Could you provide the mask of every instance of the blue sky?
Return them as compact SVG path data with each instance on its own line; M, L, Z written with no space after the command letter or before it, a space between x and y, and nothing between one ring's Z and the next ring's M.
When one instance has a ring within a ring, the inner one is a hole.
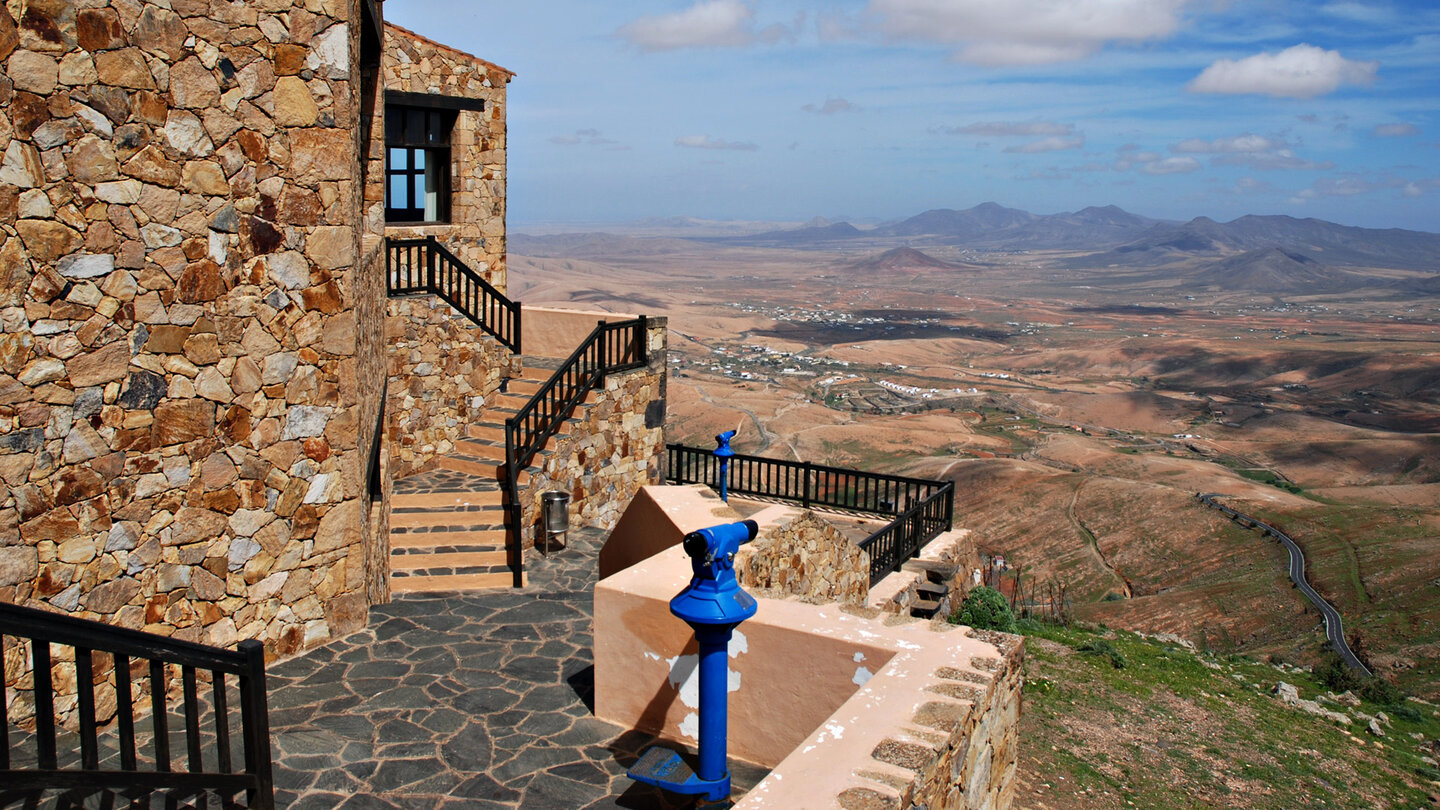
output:
M877 220L905 217L930 208L965 208L988 200L1042 214L1109 204L1152 217L1230 219L1248 213L1312 216L1347 224L1440 231L1440 5L1425 2L1288 2L1284 0L657 0L535 0L519 3L389 0L386 19L507 67L519 74L509 88L509 181L511 229L540 224L594 224L663 216L753 220L804 220L816 216Z

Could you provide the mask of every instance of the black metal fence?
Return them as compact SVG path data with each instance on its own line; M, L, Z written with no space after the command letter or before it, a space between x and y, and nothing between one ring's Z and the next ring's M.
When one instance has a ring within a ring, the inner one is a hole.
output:
M387 295L430 293L436 295L464 314L513 352L521 353L521 304L510 300L455 256L432 236L422 239L387 239L386 252Z
M728 493L792 502L808 508L813 506L883 516L891 523L861 542L859 546L870 554L872 584L898 568L932 539L950 528L953 518L953 483L949 482L896 476L809 463L738 454L730 458L725 482ZM710 450L670 443L667 447L667 477L671 482L704 484L716 490L720 489L720 459Z
M508 559L518 588L523 582L523 562L521 530L521 510L518 498L518 475L559 429L590 390L603 386L608 374L644 367L647 363L647 318L642 316L635 319L612 323L602 321L512 418L506 419L506 490L509 502L510 520Z
M259 641L243 641L231 651L0 602L0 635L31 640L35 733L19 732L20 739L33 738L34 758L22 749L12 750L12 724L7 707L10 701L0 680L0 793L36 797L47 791L84 794L107 793L134 796L160 790L170 796L219 795L226 807L236 807L234 795L245 792L245 807L272 810L274 802L263 647ZM61 744L73 735L57 733L53 663L73 660L79 747L61 751ZM184 770L177 770L171 751L171 721L167 699L170 666L178 667L183 708ZM97 714L95 684L108 656L115 686L115 739L106 731L104 755ZM134 678L147 681L150 709L148 740L137 744ZM202 732L201 695L196 671L209 673L209 720ZM239 719L243 770L234 768L232 729L232 720ZM229 705L227 676L236 682L240 705L237 719ZM52 657L52 645L71 648Z

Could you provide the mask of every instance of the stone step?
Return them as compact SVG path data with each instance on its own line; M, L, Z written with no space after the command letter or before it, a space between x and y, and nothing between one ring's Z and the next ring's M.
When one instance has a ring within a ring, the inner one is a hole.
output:
M418 553L437 548L459 548L484 549L503 548L506 541L506 533L502 525L476 529L420 532L416 531L391 532L390 545L393 553L396 549L412 553Z
M940 605L939 601L924 599L918 599L911 604L910 609L911 615L917 618L923 618L927 619L932 617L938 612Z
M399 511L392 509L390 520L390 529L447 526L462 529L491 526L503 523L505 510L499 503L491 505L461 509L429 509L417 511Z
M511 589L514 580L512 572L506 571L494 573L437 575L431 576L412 576L392 577L390 586L391 594L441 593L460 592L487 589Z
M497 506L503 503L503 494L497 482L487 481L487 488L458 492L413 493L391 495L391 510L450 509L472 507Z
M437 461L438 466L442 468L487 477L498 480L504 469L504 463L454 454L440 457ZM526 468L519 472L516 483L521 486L527 485L531 478L531 468Z
M483 460L495 462L504 462L506 457L506 447L503 441L496 443L492 441L460 439L455 442L455 449L453 454L468 457L475 460Z
M423 554L403 554L391 556L391 572L409 572L439 569L487 568L508 566L507 552L503 549L474 552L450 552Z

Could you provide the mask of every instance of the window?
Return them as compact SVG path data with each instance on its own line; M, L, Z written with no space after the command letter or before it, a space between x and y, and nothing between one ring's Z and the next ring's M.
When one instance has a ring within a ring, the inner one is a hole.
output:
M449 220L450 174L450 134L456 115L451 110L386 105L386 219L390 222L445 222Z

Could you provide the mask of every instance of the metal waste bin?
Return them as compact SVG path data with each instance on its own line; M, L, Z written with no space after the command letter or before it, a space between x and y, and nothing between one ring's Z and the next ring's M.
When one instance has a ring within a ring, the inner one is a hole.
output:
M568 492L558 491L547 491L542 494L542 510L543 530L546 550L550 548L552 540L557 536L567 534L569 526L569 520L568 507L572 496Z

